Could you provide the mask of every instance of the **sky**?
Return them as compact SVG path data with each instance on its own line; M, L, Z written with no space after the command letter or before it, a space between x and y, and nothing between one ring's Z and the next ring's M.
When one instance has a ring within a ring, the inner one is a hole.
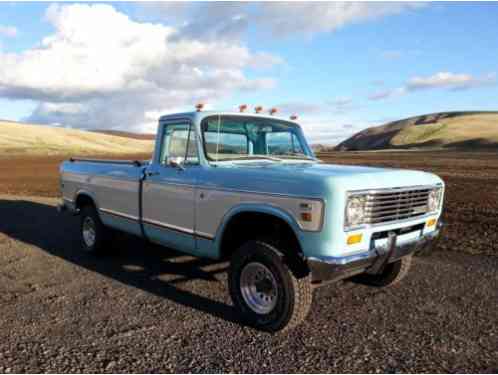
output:
M139 132L155 132L158 117L164 114L192 110L197 102L203 102L211 110L236 110L240 104L278 108L280 117L297 114L310 143L336 144L364 128L411 116L442 111L465 110L498 110L498 3L395 3L338 2L324 3L234 3L220 2L198 3L12 3L0 3L0 119L86 129L116 129Z

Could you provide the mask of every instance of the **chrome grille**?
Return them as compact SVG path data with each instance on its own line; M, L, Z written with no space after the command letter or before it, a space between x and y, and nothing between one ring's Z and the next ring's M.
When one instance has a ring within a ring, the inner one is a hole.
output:
M375 224L403 220L424 215L428 213L428 197L432 188L428 187L424 188L405 189L380 191L371 192L366 195L366 201L365 224Z

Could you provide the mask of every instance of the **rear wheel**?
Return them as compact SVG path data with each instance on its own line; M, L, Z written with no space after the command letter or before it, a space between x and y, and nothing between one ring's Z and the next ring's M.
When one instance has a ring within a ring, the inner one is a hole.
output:
M108 230L101 221L99 216L94 206L92 205L85 205L80 212L80 228L81 244L83 251L90 253L100 253L104 251L106 247L106 241L109 235Z
M312 301L311 278L306 273L301 276L296 276L286 263L283 256L277 249L265 242L257 241L250 241L242 245L233 255L229 271L229 287L231 296L236 308L249 323L257 328L271 332L292 328L302 322L308 314Z

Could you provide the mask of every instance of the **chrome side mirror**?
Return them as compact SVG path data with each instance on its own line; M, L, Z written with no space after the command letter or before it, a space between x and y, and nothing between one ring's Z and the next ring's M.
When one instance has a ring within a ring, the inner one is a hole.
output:
M168 159L168 165L172 167L176 168L180 170L184 170L183 159L182 157L173 157Z

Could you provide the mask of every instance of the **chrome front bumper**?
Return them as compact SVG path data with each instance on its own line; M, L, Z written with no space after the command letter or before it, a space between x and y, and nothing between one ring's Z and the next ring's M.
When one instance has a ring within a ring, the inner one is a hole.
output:
M307 258L308 265L311 271L313 281L336 281L350 277L360 273L366 272L375 274L381 272L386 264L391 263L413 253L429 251L436 244L440 237L443 227L443 223L439 220L436 230L421 237L417 241L399 245L397 243L397 236L393 233L389 234L387 242L385 246L378 247L366 252L349 256L341 257L311 257Z

